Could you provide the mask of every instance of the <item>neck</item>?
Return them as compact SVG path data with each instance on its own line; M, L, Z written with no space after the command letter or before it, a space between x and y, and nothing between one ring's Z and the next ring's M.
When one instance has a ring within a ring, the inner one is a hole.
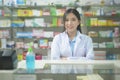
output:
M73 32L68 33L69 38L71 39L69 40L73 40L76 35L77 35L77 31Z

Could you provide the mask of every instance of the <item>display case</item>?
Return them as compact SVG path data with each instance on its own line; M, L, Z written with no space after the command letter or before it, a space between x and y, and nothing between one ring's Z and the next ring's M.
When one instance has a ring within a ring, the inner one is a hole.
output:
M90 61L78 60L77 62L74 60L66 60L68 61L62 60L58 60L52 61L48 60L46 61L40 61L40 64L39 65L44 63L44 67L39 69L35 69L35 72L33 73L27 73L27 70L22 68L18 68L14 73L13 76L14 74L14 80L21 80L19 79L23 78L23 80L119 80L120 72L120 68L119 61Z

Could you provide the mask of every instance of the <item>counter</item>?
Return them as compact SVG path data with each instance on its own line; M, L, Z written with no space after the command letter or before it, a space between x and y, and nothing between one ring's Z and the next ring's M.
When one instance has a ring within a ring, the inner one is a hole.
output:
M120 61L118 60L111 60L113 61L107 60L88 60L90 61L82 60L76 60L78 61L74 60L36 60L36 65L35 63L36 68L35 73L30 74L26 72L25 61L24 60L20 62L19 61L18 68L14 70L1 70L0 73L0 80L20 80L19 78L23 77L23 80L25 79L27 80L26 77L29 78L31 78L33 80L67 80L65 79L70 80L77 80L77 77L82 77L80 76L84 77L87 75L87 76L91 75L91 74L95 76L96 75L100 77L101 77L102 80L118 80L120 79L119 75L120 77ZM2 76L3 75L5 76Z

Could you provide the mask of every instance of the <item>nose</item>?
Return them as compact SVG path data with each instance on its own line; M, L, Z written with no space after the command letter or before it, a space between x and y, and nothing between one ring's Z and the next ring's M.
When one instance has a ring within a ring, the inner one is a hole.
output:
M69 25L72 24L72 21L69 20L68 23Z

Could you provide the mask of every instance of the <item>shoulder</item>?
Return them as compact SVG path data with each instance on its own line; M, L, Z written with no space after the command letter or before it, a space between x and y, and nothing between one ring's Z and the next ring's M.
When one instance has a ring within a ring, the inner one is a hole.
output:
M93 39L89 36L85 34L80 33L78 34L81 39L86 40L91 40Z
M82 37L86 38L91 39L91 37L85 34L82 34Z
M54 40L61 40L64 36L65 38L66 33L65 35L65 32L64 32L57 34L54 38Z

